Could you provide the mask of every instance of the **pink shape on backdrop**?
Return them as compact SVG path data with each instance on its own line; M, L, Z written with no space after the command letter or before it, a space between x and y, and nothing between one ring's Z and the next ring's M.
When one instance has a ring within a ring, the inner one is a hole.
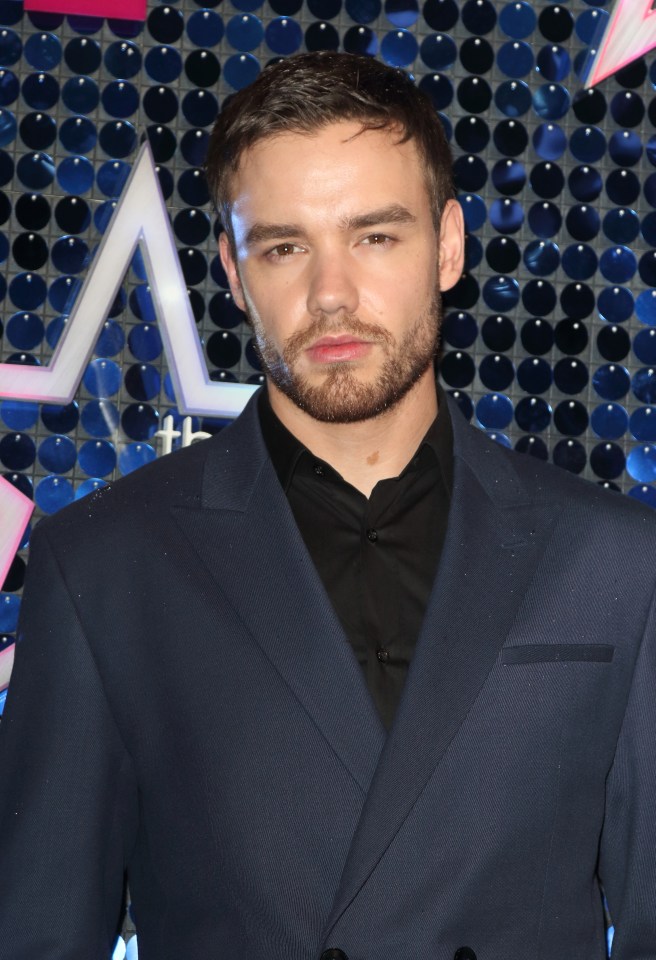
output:
M593 86L644 55L656 47L656 12L654 8L654 0L616 0L611 16L594 60L590 74L585 81L587 87Z
M13 666L14 656L14 650L15 644L12 643L8 648L0 652L0 693L8 687Z
M15 554L21 542L24 532L34 508L33 502L18 491L12 484L0 476L0 587L4 581ZM13 645L0 653L0 692L8 685L12 667L14 650Z
M102 18L137 20L146 20L146 0L24 0L24 10L29 11L49 12L73 15L91 16Z

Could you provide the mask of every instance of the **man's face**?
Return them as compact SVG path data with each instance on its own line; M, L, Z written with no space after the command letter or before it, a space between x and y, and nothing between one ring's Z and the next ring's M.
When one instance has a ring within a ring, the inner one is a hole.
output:
M289 133L264 140L245 152L232 186L235 257L224 234L219 245L235 301L248 314L270 386L317 420L346 423L367 419L391 408L419 382L431 377L439 326L439 287L446 289L458 280L462 267L462 220L459 206L451 201L443 215L441 237L436 236L423 169L413 141L399 144L393 131L362 131L359 123L341 122L310 135Z

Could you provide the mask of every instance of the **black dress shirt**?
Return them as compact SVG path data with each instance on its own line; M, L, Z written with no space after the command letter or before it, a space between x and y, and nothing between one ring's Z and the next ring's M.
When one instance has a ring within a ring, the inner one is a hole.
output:
M452 426L444 394L439 392L439 413L409 463L398 477L378 481L369 498L343 479L338 472L307 449L285 428L273 411L265 388L259 396L259 414L265 442L305 544L364 673L373 699L386 728L391 727L428 602L444 540L453 481ZM320 635L307 642L322 642Z

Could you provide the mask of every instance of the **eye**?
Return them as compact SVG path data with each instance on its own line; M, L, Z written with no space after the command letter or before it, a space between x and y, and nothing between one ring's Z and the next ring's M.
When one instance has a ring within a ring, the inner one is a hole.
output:
M392 242L392 238L387 235L378 233L367 236L363 241L365 244L372 245L382 246Z
M279 259L286 258L302 250L299 246L290 242L284 242L277 245L268 251L267 255L275 259Z

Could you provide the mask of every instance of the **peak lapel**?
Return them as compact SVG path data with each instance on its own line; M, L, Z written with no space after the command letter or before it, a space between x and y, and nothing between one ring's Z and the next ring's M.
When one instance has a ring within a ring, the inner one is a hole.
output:
M313 720L353 778L366 794L386 736L367 690L365 680L306 549L265 448L255 407L252 402L240 419L212 441L203 479L202 505L198 509L182 506L172 508L176 520L217 584L259 646Z
M440 565L396 719L382 753L352 845L326 931L326 936L358 893L403 824L415 802L465 718L496 659L522 601L549 536L557 510L551 502L528 503L511 463L492 442L463 423L459 411L453 410L455 468L454 487L446 539Z

